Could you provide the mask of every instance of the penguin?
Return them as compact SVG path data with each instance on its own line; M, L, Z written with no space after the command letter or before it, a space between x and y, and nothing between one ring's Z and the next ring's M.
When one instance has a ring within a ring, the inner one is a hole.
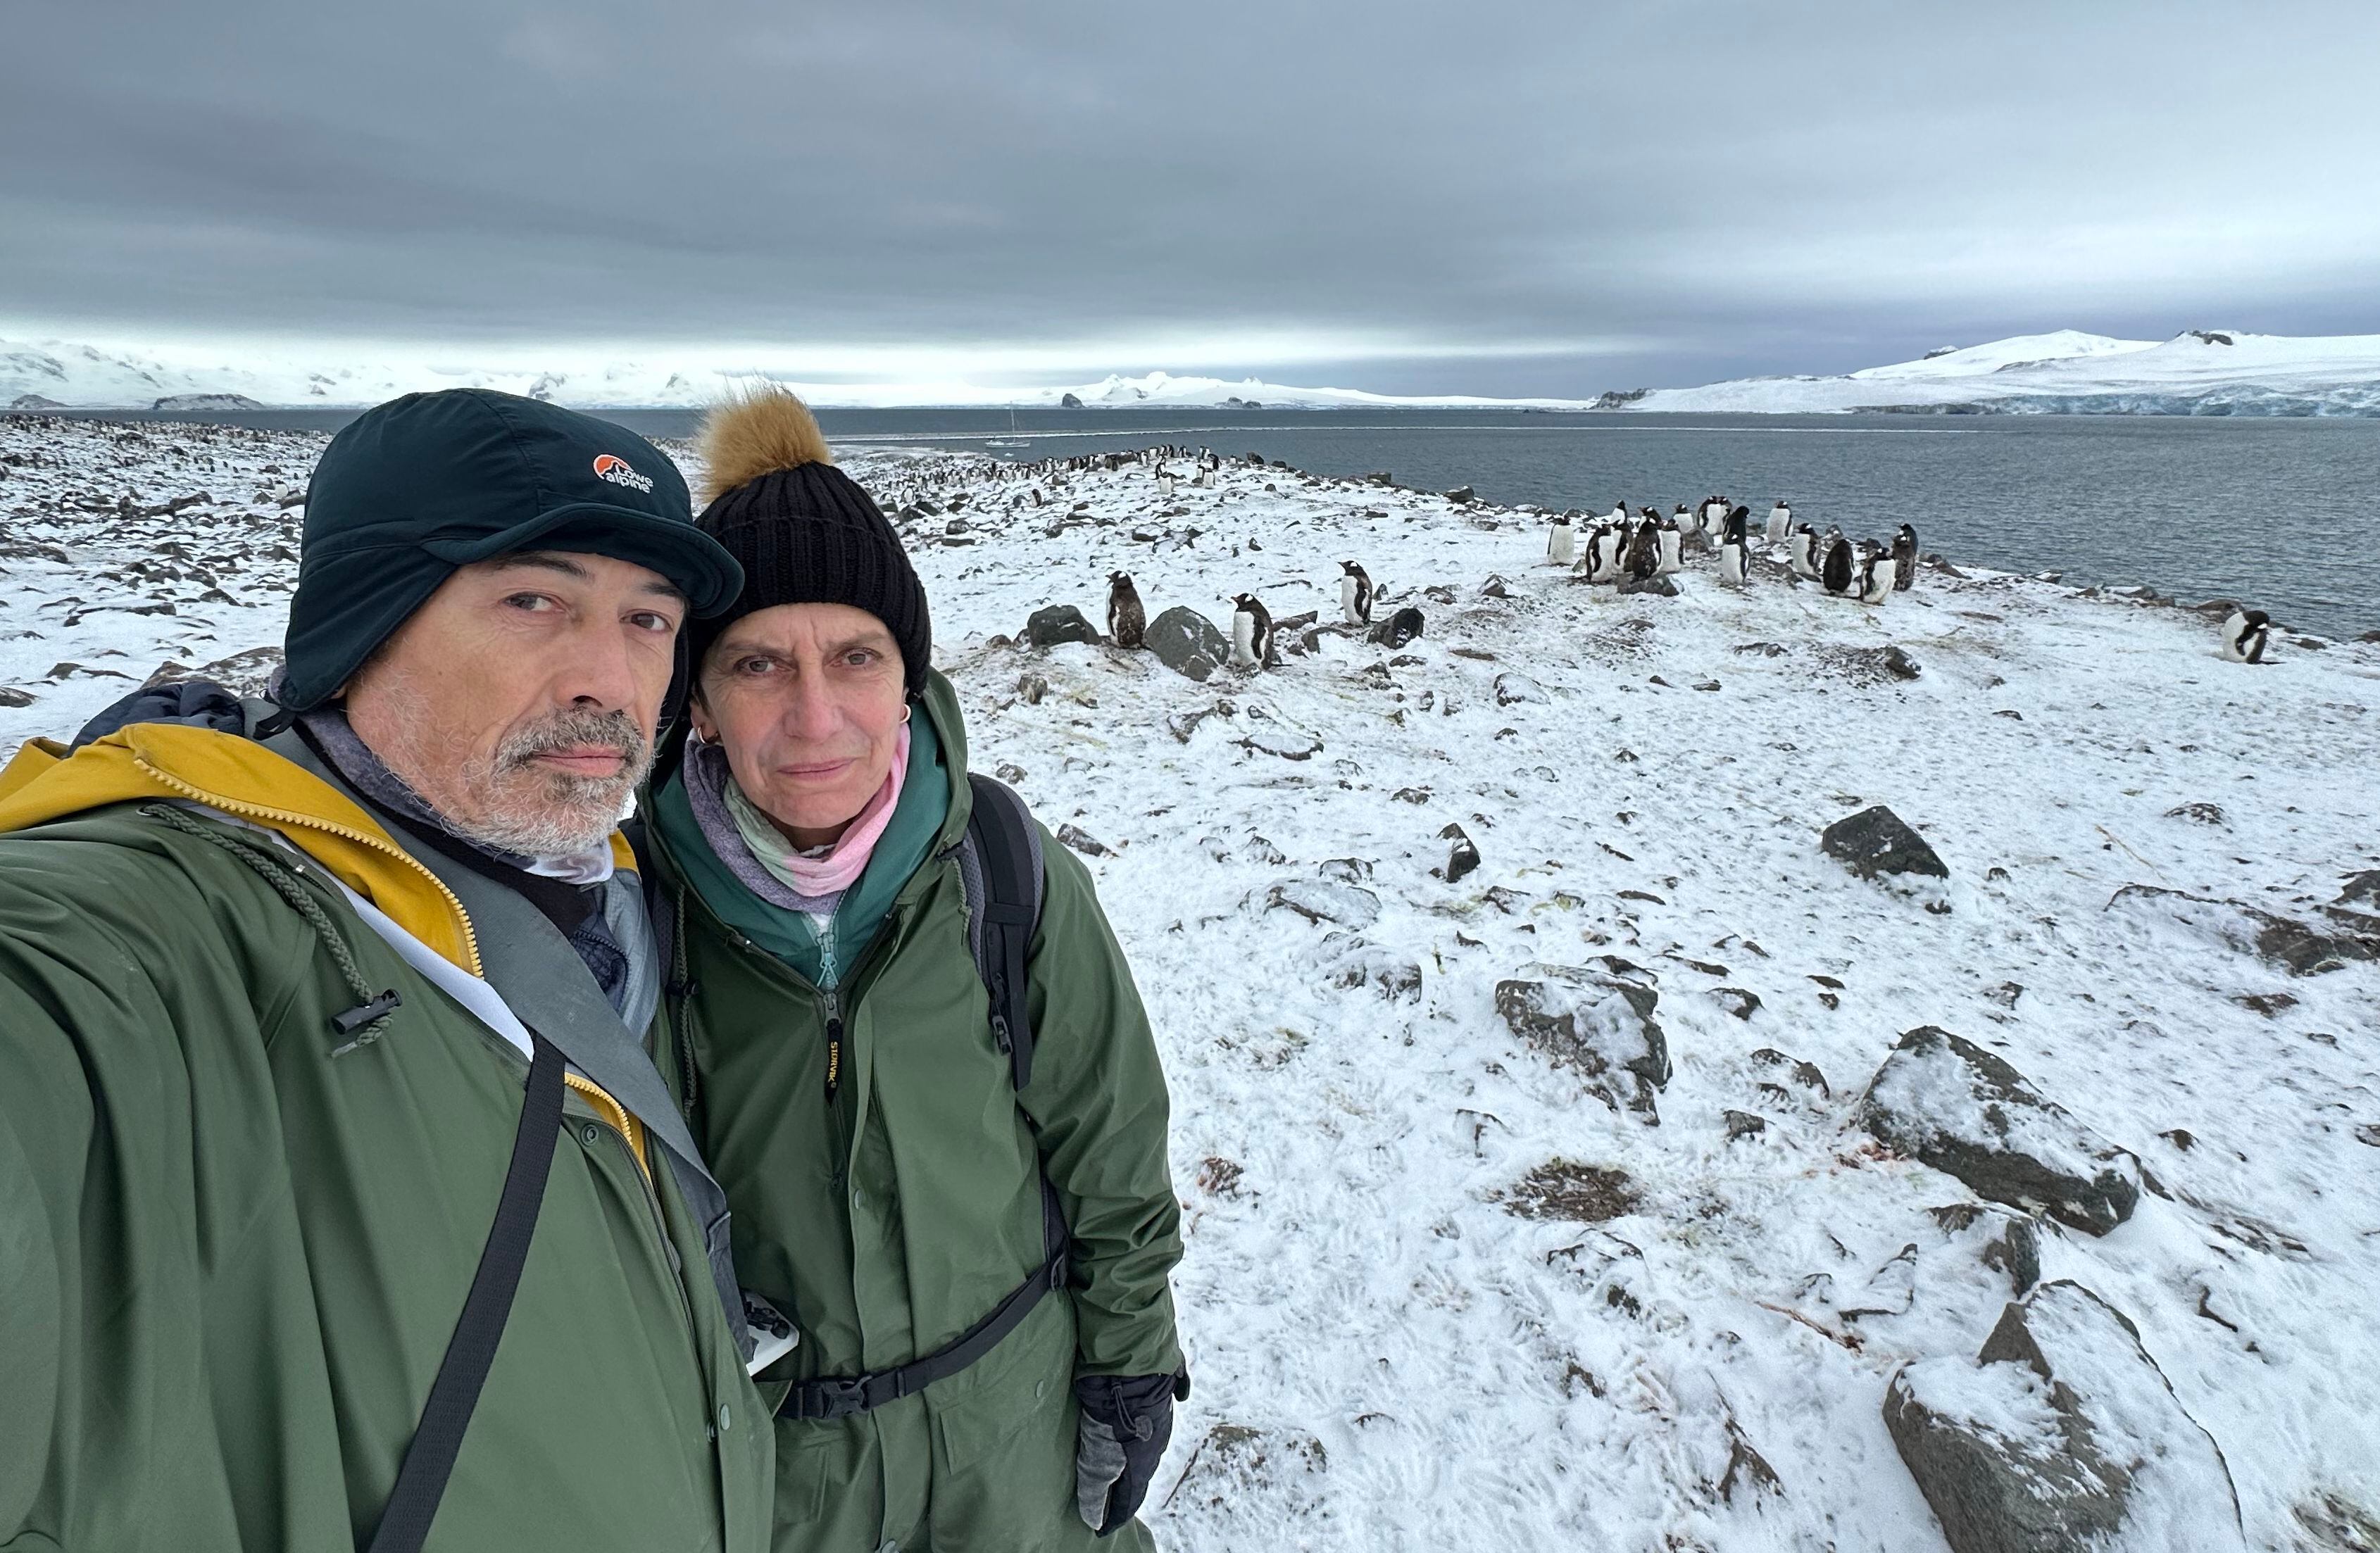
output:
M1587 549L1588 582L1596 584L1610 584L1620 581L1625 541L1620 530L1606 525L1599 525L1590 536Z
M1706 538L1717 539L1719 528L1729 505L1722 497L1713 496L1705 501L1699 514L1699 526Z
M1789 505L1781 497L1775 504L1767 517L1766 534L1766 546L1772 551L1785 544L1791 530L1791 511Z
M1624 501L1616 502L1614 510L1605 516L1605 520L1625 528L1629 521L1629 511Z
M2233 613L2225 624L2222 632L2222 655L2229 661L2252 664L2259 663L2268 644L2270 617L2261 610L2244 610Z
M1828 593L1840 595L1849 592L1853 580L1853 552L1850 542L1838 532L1832 534L1826 546L1822 566L1822 581Z
M1128 572L1118 571L1111 574L1108 611L1109 633L1115 646L1122 649L1135 649L1143 645L1146 624L1145 609Z
M1743 588L1747 579L1747 549L1746 531L1748 514L1745 508L1739 506L1730 516L1724 528L1718 550L1719 576L1723 585L1732 588Z
M1156 479L1160 500L1171 500L1174 491L1174 477L1171 472L1160 466L1156 476Z
M1556 516L1548 533L1547 557L1548 564L1563 566L1572 565L1576 556L1576 529L1573 512L1567 511Z
M1628 577L1637 581L1648 580L1657 574L1659 559L1658 532L1654 523L1641 523L1632 531L1626 547L1624 569Z
M1894 565L1892 576L1895 590L1907 590L1912 587L1918 561L1918 540L1912 526L1905 523L1899 528L1891 547L1891 553Z
M1232 645L1231 661L1234 666L1253 671L1262 669L1268 659L1271 649L1272 621L1263 604L1254 595L1243 594L1235 598L1235 612L1232 618Z
M1647 524L1655 528L1658 545L1657 570L1664 575L1680 571L1682 564L1682 532L1675 521L1663 521L1657 524Z
M1340 587L1342 613L1346 624L1362 625L1370 624L1373 595L1373 585L1364 568L1355 561L1342 562L1342 575Z
M1897 564L1890 552L1872 543L1863 543L1855 578L1855 595L1859 602L1871 606L1881 606L1888 600L1893 590Z
M1400 649L1424 633L1424 618L1421 611L1411 605L1398 610L1388 621L1375 627L1370 635L1371 640L1392 649Z
M1815 561L1815 548L1817 536L1808 524L1796 525L1790 536L1790 566L1795 577L1814 581L1819 575Z

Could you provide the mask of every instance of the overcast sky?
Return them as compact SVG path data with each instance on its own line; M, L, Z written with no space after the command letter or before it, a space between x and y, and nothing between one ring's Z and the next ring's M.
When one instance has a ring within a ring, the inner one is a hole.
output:
M16 0L0 14L0 334L132 342L240 336L388 342L490 356L523 348L752 345L811 379L961 372L987 382L1164 369L1405 392L1574 394L1767 371L1840 370L2007 334L2070 327L2156 339L2194 325L2298 334L2380 332L2380 2L2322 3L1619 0L1171 6L916 0L807 3L225 0L215 5Z

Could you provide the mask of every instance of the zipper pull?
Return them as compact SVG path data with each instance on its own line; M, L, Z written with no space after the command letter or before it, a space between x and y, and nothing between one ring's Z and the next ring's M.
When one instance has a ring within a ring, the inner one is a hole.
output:
M1013 1055L1013 1039L1010 1027L1004 1014L995 1012L990 1016L990 1028L998 1049L1003 1055Z
M843 1025L839 1018L830 1018L827 1026L827 1065L825 1087L825 1098L831 1105L836 1098L842 1073L843 1041Z

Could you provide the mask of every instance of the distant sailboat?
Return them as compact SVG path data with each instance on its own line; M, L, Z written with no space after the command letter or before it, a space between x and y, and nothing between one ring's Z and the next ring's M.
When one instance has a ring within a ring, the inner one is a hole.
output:
M989 439L984 445L989 448L1016 448L1030 447L1030 442L1020 438L1015 408L1013 405L1010 408L1011 430L1009 439Z

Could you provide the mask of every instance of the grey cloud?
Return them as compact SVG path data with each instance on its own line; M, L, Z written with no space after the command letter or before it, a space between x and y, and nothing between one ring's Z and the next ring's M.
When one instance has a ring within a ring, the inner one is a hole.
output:
M258 0L226 10L152 3L20 7L0 82L0 321L130 332L400 334L454 343L739 341L1002 346L1045 339L1112 342L1081 370L1247 370L1391 389L1561 394L1756 370L1839 370L1945 343L2060 325L2158 335L2194 322L2310 333L2370 331L2380 202L2362 199L2380 131L2358 108L2365 62L2380 55L2380 8L2348 3L2232 9L2136 0L2091 6L1684 3L1148 6L1118 4L423 5L370 9Z

